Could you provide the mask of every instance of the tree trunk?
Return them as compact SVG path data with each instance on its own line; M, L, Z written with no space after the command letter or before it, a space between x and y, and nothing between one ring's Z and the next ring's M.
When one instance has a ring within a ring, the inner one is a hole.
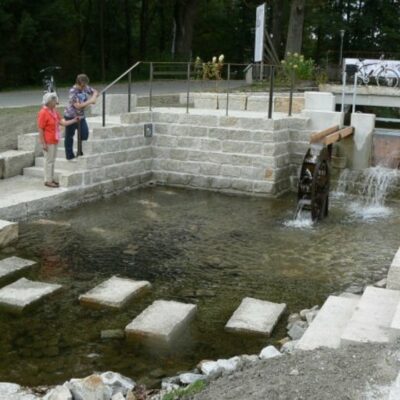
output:
M273 16L272 25L272 42L274 46L276 52L279 57L283 57L283 48L282 37L283 32L282 28L283 24L284 11L287 1L285 0L273 0L272 11Z
M176 58L190 60L192 48L193 28L198 7L198 0L176 0L174 12L174 22L176 31L174 49Z
M148 25L147 27L148 17L148 0L142 0L141 2L140 23L140 38L139 47L140 55L142 59L145 59L147 50L147 31Z
M102 82L105 82L106 78L105 65L105 53L104 32L104 18L105 0L100 0L100 47L101 67L101 78Z
M126 58L127 67L128 69L131 65L132 61L132 57L131 32L131 20L130 11L129 0L124 0L125 16L125 26L126 48Z
M302 45L303 27L304 23L305 5L305 0L292 0L287 40L286 44L285 55L287 52L296 53L294 52L301 53Z

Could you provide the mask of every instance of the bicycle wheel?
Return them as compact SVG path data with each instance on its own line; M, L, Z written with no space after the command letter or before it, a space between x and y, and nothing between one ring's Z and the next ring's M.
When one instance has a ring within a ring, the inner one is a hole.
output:
M377 86L393 87L393 88L398 86L400 78L398 73L394 69L388 68L386 68L378 73L376 77L376 80Z

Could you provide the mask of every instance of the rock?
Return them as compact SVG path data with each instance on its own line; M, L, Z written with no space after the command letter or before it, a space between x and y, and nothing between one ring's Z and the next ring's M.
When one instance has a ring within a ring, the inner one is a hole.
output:
M112 389L104 384L102 378L98 375L92 375L82 379L72 379L64 385L71 391L74 400L110 400L112 393Z
M304 321L298 321L293 324L288 332L288 334L293 340L297 340L301 338L303 335L307 327L307 323Z
M200 374L188 373L184 373L179 375L180 382L183 384L188 385L200 380L204 380L206 378L205 375Z
M137 400L137 399L134 393L130 390L129 390L126 396L126 400Z
M44 396L43 400L73 400L72 395L70 391L67 387L63 386L59 385L61 386L57 386Z
M286 342L280 349L282 353L292 353L296 350L296 346L298 342L298 340L291 340L293 341Z
M125 336L125 332L121 329L112 329L108 330L102 330L101 333L101 339L123 339Z
M251 364L259 361L260 360L258 356L259 355L250 355L244 354L239 356L241 364Z
M125 377L118 373L108 371L100 375L101 379L105 385L111 387L113 396L118 393L122 393L125 396L129 390L133 390L136 385L134 381L129 378Z
M123 394L119 392L120 393L118 393L114 395L113 395L111 400L125 400L125 398Z
M267 359L282 356L282 354L273 346L267 346L260 352L259 357L262 359Z
M306 322L307 322L309 326L313 320L314 320L317 315L319 311L317 310L310 310L309 312L305 314Z
M387 279L385 278L375 283L374 286L380 288L386 288L387 283Z
M180 387L180 385L178 384L169 382L165 382L163 381L161 385L161 388L166 391L169 392L173 390L179 389Z
M277 342L277 343L281 345L281 346L290 341L291 339L289 337L285 337L281 339Z
M288 318L288 324L293 323L299 320L301 320L301 317L299 313L292 313L294 314L290 314Z
M14 383L0 382L0 398L4 397L8 395L15 394L21 390L21 386L17 384Z
M310 309L305 309L301 310L299 314L300 314L301 319L305 320L306 315L309 311L310 313Z
M200 364L200 369L204 375L209 376L215 377L224 373L228 373L232 372L239 366L241 362L240 357L236 356L229 359L220 359L216 361L202 361Z
M296 368L292 370L289 372L289 375L294 376L298 376L299 374L299 372Z

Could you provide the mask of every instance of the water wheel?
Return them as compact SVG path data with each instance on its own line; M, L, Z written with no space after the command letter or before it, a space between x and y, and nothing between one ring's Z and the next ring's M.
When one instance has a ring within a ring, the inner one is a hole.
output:
M296 213L296 217L304 211L310 212L312 221L321 220L328 215L329 199L330 173L330 152L326 146L318 145L314 145L307 151L302 164L298 186L298 203Z

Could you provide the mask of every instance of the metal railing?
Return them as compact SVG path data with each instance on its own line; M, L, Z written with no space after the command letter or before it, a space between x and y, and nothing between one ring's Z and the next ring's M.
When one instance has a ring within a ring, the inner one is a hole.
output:
M144 62L138 61L100 92L102 95L102 125L105 126L106 120L106 92L123 78L128 75L128 112L131 112L131 97L132 71L140 65L148 65L149 69L148 81L149 89L149 111L153 110L154 82L160 77L164 77L182 79L186 80L186 113L189 113L191 86L192 82L212 82L204 79L202 66L194 62ZM230 100L233 78L241 74L244 76L249 73L258 75L257 70L261 66L253 64L245 64L227 63L221 65L215 80L217 86L219 82L223 82L226 90L226 100L225 115L229 115ZM268 106L266 103L266 110L268 113L268 119L272 118L275 87L275 75L280 67L275 65L264 65L262 66L263 72L263 77L266 77L269 83L266 88L268 93ZM289 97L288 116L292 116L293 102L293 95L295 88L295 76L293 70L290 75L288 85Z

